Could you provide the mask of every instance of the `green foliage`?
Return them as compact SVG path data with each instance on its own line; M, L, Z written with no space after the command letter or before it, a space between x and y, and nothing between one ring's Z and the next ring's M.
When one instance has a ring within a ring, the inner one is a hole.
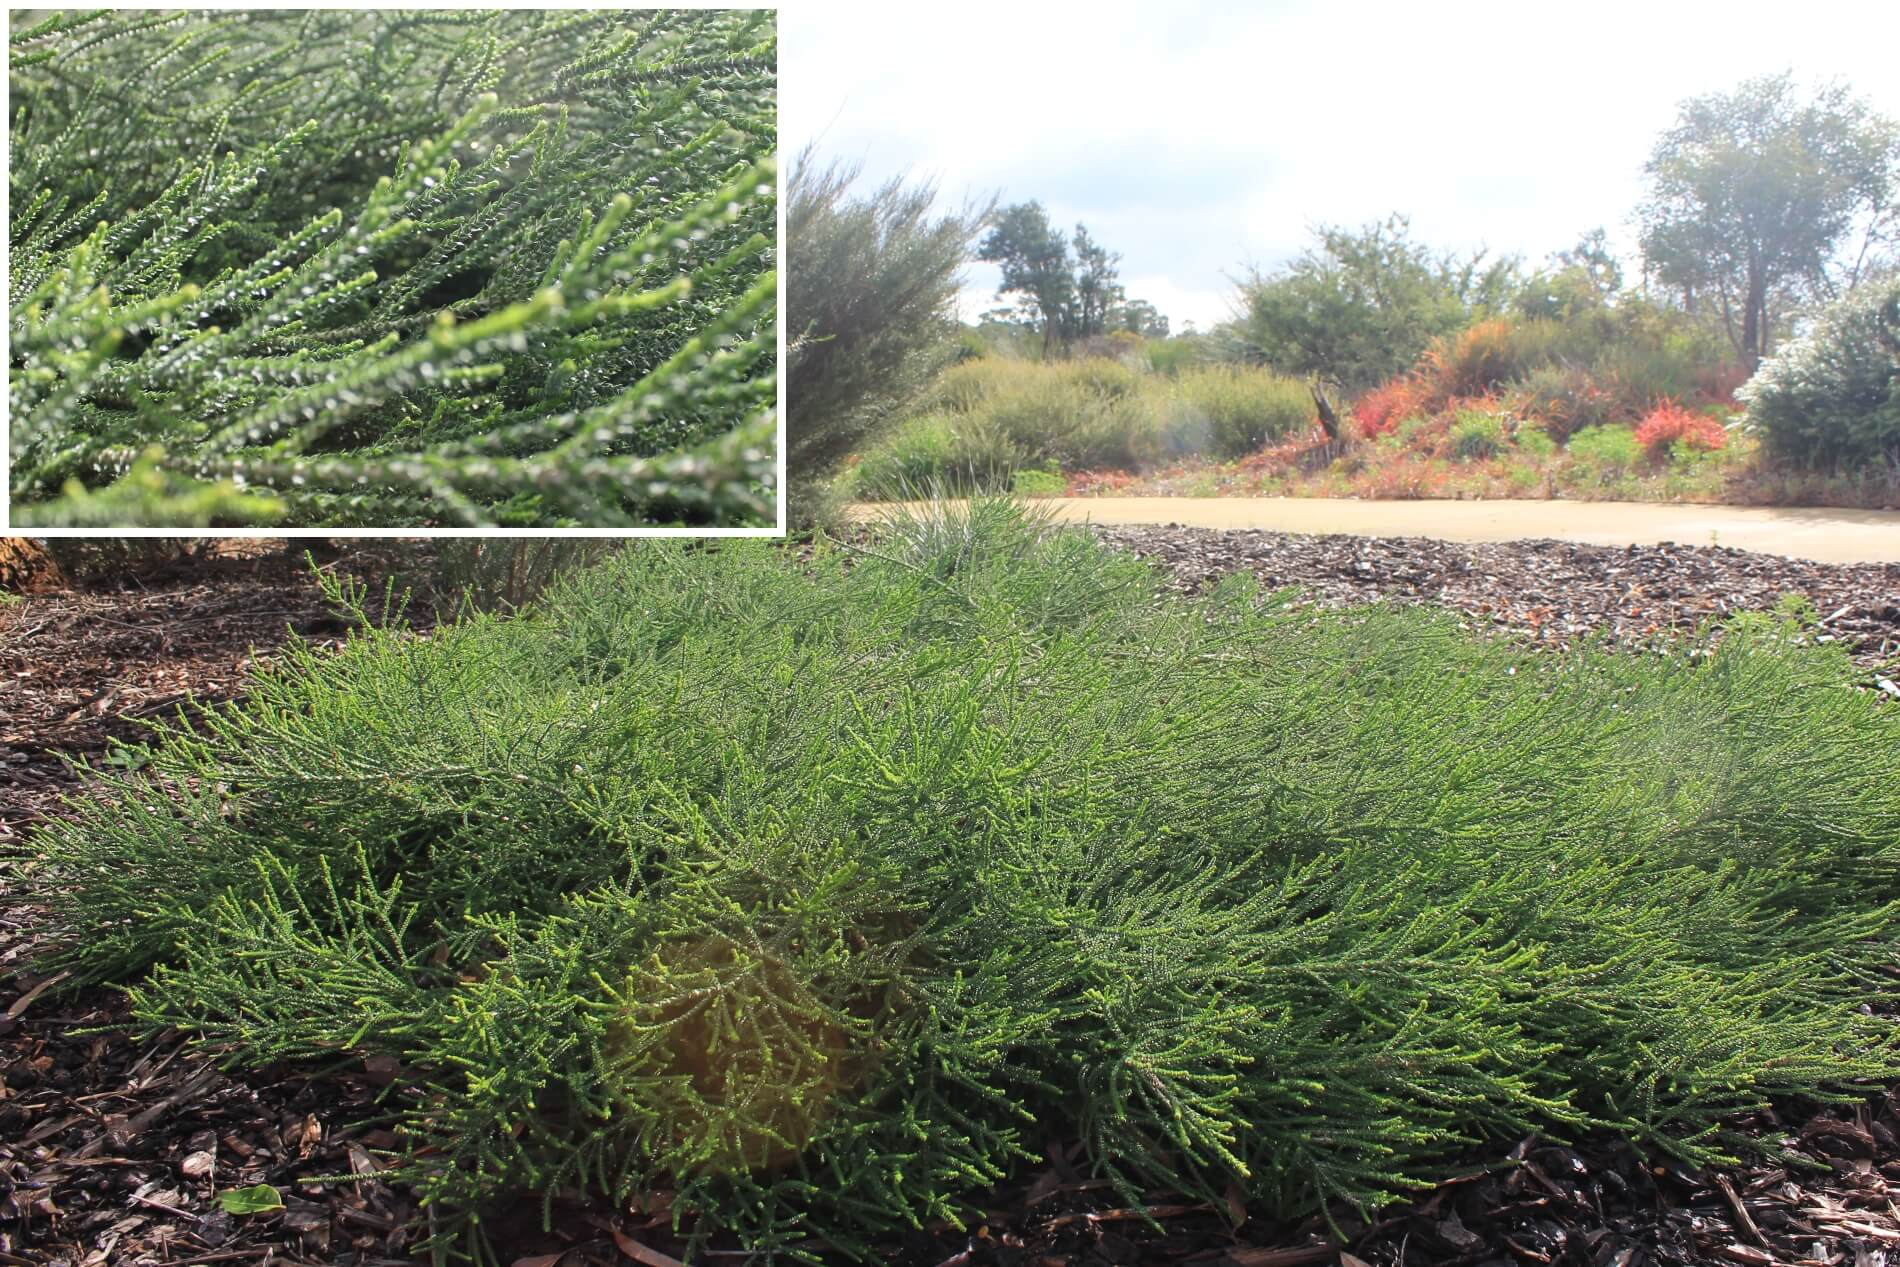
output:
M1007 491L1017 469L1133 470L1172 456L1201 454L1236 458L1312 423L1313 403L1306 384L1261 369L1230 366L1185 367L1173 376L1156 375L1104 357L1042 362L987 358L960 364L945 372L925 399L925 410L865 456L856 474L860 490L890 497L921 488Z
M1900 465L1900 282L1867 288L1822 313L1810 332L1767 360L1738 394L1746 403L1748 424L1759 431L1769 453L1805 466L1861 468L1881 464Z
M1492 459L1500 455L1508 444L1503 422L1497 415L1476 409L1460 411L1456 416L1450 433L1452 456L1461 461L1479 461Z
M1319 245L1274 274L1254 274L1241 287L1245 311L1228 331L1246 356L1293 376L1321 375L1351 392L1362 391L1408 370L1435 339L1461 329L1471 321L1502 310L1520 285L1517 261L1508 258L1486 262L1483 251L1468 257L1436 254L1410 236L1409 222L1400 215L1354 230L1328 226L1319 230Z
M17 523L109 526L267 522L322 525L756 523L773 517L775 364L775 35L770 11L265 11L58 14L11 37L11 493Z
M808 524L820 497L820 482L885 429L957 353L953 341L958 274L989 209L971 206L932 218L937 193L931 184L890 181L864 196L851 193L857 169L836 164L822 167L809 149L800 155L788 188L787 223L788 351L787 360L789 515L793 523Z
M1011 491L1018 496L1029 497L1046 497L1059 496L1066 490L1066 481L1059 471L1030 468L1020 468L1011 473Z
M1795 642L1772 618L1736 622L1709 657L1523 653L1412 609L1315 613L1232 579L1201 600L1178 600L1142 563L993 501L899 520L864 548L801 557L756 543L632 545L508 619L476 615L420 638L366 626L337 654L296 646L237 704L172 725L140 771L92 770L85 794L22 846L78 979L124 981L143 1027L178 1026L248 1062L389 1057L403 1070L389 1104L415 1151L397 1171L430 1198L443 1238L472 1207L577 1188L614 1199L665 1187L687 1231L729 1230L755 1249L867 1258L872 1242L928 1220L980 1218L972 1198L1068 1131L1131 1202L1159 1184L1218 1201L1229 1184L1286 1215L1338 1198L1371 1205L1444 1173L1476 1141L1604 1127L1697 1162L1740 1146L1720 1123L1780 1095L1842 1094L1900 1071L1890 1022L1900 826L1900 715L1849 681L1844 652Z
M1557 442L1545 431L1530 427L1520 427L1514 433L1513 440L1516 446L1526 455L1539 462L1547 462L1555 456L1557 449Z
M1700 296L1721 313L1737 352L1751 371L1768 348L1777 313L1808 296L1831 296L1858 283L1876 245L1900 242L1900 218L1893 195L1900 186L1900 123L1881 116L1837 83L1801 100L1790 72L1743 81L1731 92L1706 94L1683 103L1676 124L1660 138L1647 164L1650 192L1640 210L1643 251L1658 280L1688 296Z
M1305 382L1255 370L1211 366L1181 371L1165 396L1168 449L1175 453L1208 453L1225 458L1238 458L1314 424L1315 405Z
M1643 458L1643 450L1635 437L1634 428L1622 425L1604 425L1586 428L1570 438L1566 451L1574 458L1580 459L1605 472L1621 472L1633 467Z

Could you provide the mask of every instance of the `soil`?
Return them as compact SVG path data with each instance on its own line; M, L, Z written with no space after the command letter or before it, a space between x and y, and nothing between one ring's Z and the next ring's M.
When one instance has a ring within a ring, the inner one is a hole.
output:
M986 1215L962 1230L934 1226L890 1244L884 1258L899 1267L1189 1263L1249 1267L1553 1264L1598 1267L1724 1263L1755 1267L1884 1267L1900 1247L1900 1103L1877 1087L1861 1103L1825 1108L1793 1104L1738 1124L1764 1138L1765 1156L1719 1172L1694 1170L1612 1140L1501 1140L1472 1154L1453 1179L1366 1222L1345 1209L1299 1223L1277 1222L1231 1198L1210 1206L1162 1192L1132 1204L1095 1179L1061 1123L1049 1123L1046 1164L971 1203ZM174 1034L139 1043L110 1028L123 1017L121 999L104 989L65 993L31 966L42 922L20 869L0 870L0 1265L398 1264L414 1262L416 1205L375 1173L397 1142L377 1115L384 1078L370 1068L225 1070ZM1320 602L1355 602L1377 597L1450 604L1472 621L1541 640L1596 631L1634 643L1723 610L1772 606L1786 593L1804 594L1868 671L1900 648L1900 567L1833 568L1720 550L1622 551L1550 543L1489 547L1165 529L1108 529L1108 538L1166 563L1185 589L1234 566L1313 586ZM347 629L298 560L271 554L203 559L129 589L35 594L0 607L0 849L17 848L73 781L60 756L94 756L185 699L230 699L290 633L335 643ZM502 1262L524 1267L636 1263L667 1267L683 1252L666 1215L559 1200L544 1231L537 1201L520 1202L494 1230ZM285 1208L249 1214L224 1210L218 1194L268 1183ZM374 581L393 564L362 548L338 566Z

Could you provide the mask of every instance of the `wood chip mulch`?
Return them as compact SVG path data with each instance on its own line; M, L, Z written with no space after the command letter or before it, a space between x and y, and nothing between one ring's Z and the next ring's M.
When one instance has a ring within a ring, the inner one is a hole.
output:
M930 1228L893 1241L883 1257L897 1267L1063 1267L1147 1263L1209 1264L1213 1267L1501 1267L1505 1265L1879 1267L1900 1261L1900 1100L1872 1087L1865 1102L1844 1108L1788 1105L1740 1124L1766 1141L1767 1156L1723 1171L1697 1171L1608 1139L1500 1141L1435 1188L1363 1222L1338 1209L1333 1218L1283 1224L1231 1197L1211 1207L1161 1192L1132 1205L1091 1175L1078 1147L1053 1123L1045 1162L1006 1188L971 1199L987 1216L966 1229ZM140 1044L110 1030L122 1007L111 991L62 992L30 963L43 929L25 876L0 870L0 1263L71 1267L409 1263L418 1237L414 1196L376 1177L396 1143L377 1101L388 1079L365 1067L226 1070L173 1035ZM185 697L230 698L290 629L324 640L344 632L299 561L211 560L137 590L37 595L0 609L0 840L18 841L70 783L50 751L93 755ZM1834 568L1701 548L1630 552L1541 543L1491 547L1145 529L1120 542L1165 560L1190 588L1213 572L1249 565L1275 583L1302 581L1339 603L1379 595L1453 604L1474 620L1533 635L1541 628L1515 615L1548 603L1561 621L1640 641L1659 610L1693 624L1709 603L1770 607L1787 591L1805 594L1852 650L1870 668L1900 649L1900 567ZM495 1230L503 1261L519 1267L670 1266L687 1248L671 1236L665 1194L650 1194L638 1210L558 1200L551 1231L541 1228L539 1201L516 1202ZM284 1208L248 1214L225 1211L219 1194L268 1183ZM717 1245L711 1263L744 1261Z
M1610 547L1549 540L1469 544L1417 538L1375 538L1168 526L1096 526L1098 537L1166 567L1182 590L1193 591L1237 569L1251 571L1270 587L1299 586L1320 603L1339 606L1378 600L1453 608L1471 623L1549 646L1603 636L1618 646L1639 647L1745 611L1773 611L1787 599L1804 601L1816 619L1815 640L1843 643L1857 662L1874 668L1900 657L1900 541L1896 539L1893 562L1849 565L1825 564L1728 548L1673 545Z

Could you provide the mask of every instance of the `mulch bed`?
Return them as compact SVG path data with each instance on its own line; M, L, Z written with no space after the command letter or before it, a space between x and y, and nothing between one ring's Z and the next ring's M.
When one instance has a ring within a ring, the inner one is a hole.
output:
M386 1076L371 1068L223 1070L173 1035L141 1044L100 1028L123 1017L117 995L99 990L63 994L30 967L41 920L19 876L0 871L0 1265L406 1264L417 1239L414 1198L375 1177L396 1141L377 1114ZM1724 1172L1699 1172L1608 1139L1503 1141L1415 1200L1383 1211L1376 1221L1277 1223L1230 1200L1211 1208L1158 1192L1133 1207L1087 1173L1086 1161L1053 1123L1045 1164L1010 1187L972 1199L989 1216L969 1230L929 1229L893 1242L886 1259L900 1267L1053 1267L1154 1262L1256 1267L1554 1264L1597 1267L1723 1263L1754 1267L1884 1267L1900 1248L1900 1102L1871 1090L1865 1103L1841 1108L1788 1105L1747 1123L1776 1153ZM1827 567L1715 549L1604 550L1570 545L1477 546L1165 529L1101 529L1107 538L1168 563L1185 589L1243 565L1275 584L1301 582L1330 603L1386 598L1449 603L1477 622L1540 640L1599 632L1635 644L1725 610L1771 607L1786 593L1802 593L1869 670L1900 648L1900 567ZM96 756L184 698L230 699L291 630L324 641L345 632L299 559L210 559L136 589L39 595L0 608L0 845L17 842L72 784L56 753ZM537 1201L521 1202L495 1230L503 1260L527 1267L668 1263L686 1248L672 1237L661 1193L646 1211L561 1200L545 1232ZM263 1182L276 1188L286 1208L256 1215L225 1212L217 1194ZM365 548L347 566L373 579L387 562Z
M1900 542L1896 542L1896 562L1848 565L1824 564L1727 548L1672 545L1605 547L1550 540L1470 544L1414 538L1375 538L1168 526L1094 527L1100 538L1167 567L1180 590L1193 591L1235 570L1250 570L1269 586L1300 586L1320 603L1339 606L1376 601L1428 604L1455 609L1473 626L1498 630L1534 643L1558 646L1601 636L1619 647L1647 647L1743 611L1773 611L1790 598L1807 604L1816 620L1815 640L1843 643L1857 662L1874 669L1900 656Z

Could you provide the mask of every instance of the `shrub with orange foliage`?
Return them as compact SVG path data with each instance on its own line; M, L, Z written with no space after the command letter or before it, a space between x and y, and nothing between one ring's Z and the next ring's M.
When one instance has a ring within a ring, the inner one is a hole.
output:
M1450 338L1438 340L1425 354L1423 372L1440 398L1483 395L1504 384L1516 380L1550 360L1561 333L1559 327L1548 321L1517 322L1501 316L1478 321Z
M1635 438L1651 459L1659 459L1666 456L1671 445L1679 443L1685 448L1700 451L1720 450L1726 445L1727 433L1722 424L1711 417L1688 410L1672 400L1663 400L1646 415L1635 430Z
M1429 402L1430 389L1417 378L1409 375L1393 379L1363 394L1353 406L1353 415L1362 436L1369 439L1391 432L1406 418L1426 414Z

